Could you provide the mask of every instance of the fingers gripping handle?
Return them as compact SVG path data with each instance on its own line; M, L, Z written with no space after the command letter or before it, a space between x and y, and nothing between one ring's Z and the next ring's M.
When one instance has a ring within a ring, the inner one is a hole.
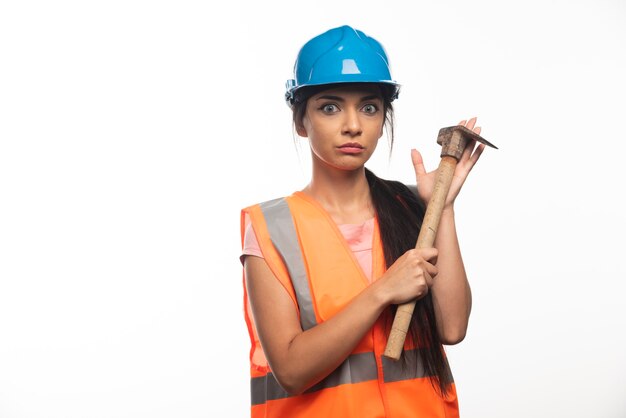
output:
M449 156L443 156L438 169L432 196L428 203L427 208L415 248L429 248L433 246L446 199L457 163L456 158ZM384 354L384 356L396 360L400 358L404 345L413 312L415 307L416 301L412 301L398 306Z

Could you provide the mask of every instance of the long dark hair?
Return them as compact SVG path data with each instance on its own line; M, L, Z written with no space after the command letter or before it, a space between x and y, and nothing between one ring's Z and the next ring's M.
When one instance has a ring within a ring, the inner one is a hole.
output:
M425 205L408 187L400 182L382 179L366 168L365 172L374 206L376 211L387 269L407 251L415 246L425 211ZM426 375L430 377L432 385L444 396L448 393L449 385L453 380L438 333L432 298L430 293L417 301L410 325L408 336L416 347L410 354L403 350L402 359L405 368L411 363L417 368L421 361ZM292 107L294 124L302 123L308 98L322 91L336 87L338 85L324 85L320 86L300 88L296 94ZM392 97L395 91L392 87L382 84L372 84L379 90L384 102L385 124L391 150L393 146L394 132ZM388 308L393 318L397 309L395 305ZM412 354L414 358L406 358Z
M415 246L425 211L425 206L412 190L400 182L381 179L366 168L366 176L370 187L370 191L377 215L381 238L387 267L391 266L397 259L407 251ZM410 337L416 348L411 354L415 359L407 359L407 352L403 351L403 360L406 367L412 363L417 369L420 358L425 374L431 378L431 383L445 396L452 381L452 377L437 329L437 324L431 294L429 293L417 301L410 325L408 339ZM389 309L394 317L397 308L394 304Z

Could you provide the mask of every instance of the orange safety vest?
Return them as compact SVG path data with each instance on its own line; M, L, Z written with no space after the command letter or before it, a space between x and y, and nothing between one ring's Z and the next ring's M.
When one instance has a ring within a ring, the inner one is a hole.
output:
M458 406L454 383L445 399L434 389L420 362L410 361L406 364L383 357L392 318L388 313L384 313L341 365L324 379L300 395L290 396L277 382L265 360L250 310L244 282L245 318L251 340L250 364L251 382L251 418L306 418L389 417L393 418L440 417L459 417ZM306 330L332 317L368 286L369 282L337 226L326 211L315 201L302 192L297 192L292 195L242 209L242 244L248 215L264 258L271 270L289 294L297 308L302 329ZM384 254L377 225L374 232L372 252L374 280L381 277L385 270ZM407 341L405 350L416 349ZM414 359L415 355L409 355L406 359Z

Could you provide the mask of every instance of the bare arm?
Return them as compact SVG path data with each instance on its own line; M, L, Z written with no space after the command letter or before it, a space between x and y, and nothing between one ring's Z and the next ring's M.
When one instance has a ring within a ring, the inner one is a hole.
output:
M248 255L245 260L246 284L259 337L272 371L283 388L293 394L299 394L331 373L349 354L373 325L386 306L425 296L432 282L431 276L437 273L436 267L427 261L436 258L438 251L434 249L408 250L385 274L353 299L344 309L328 320L306 331L301 329L294 303L262 258Z
M437 261L438 275L434 280L431 290L440 338L444 344L456 344L462 341L466 335L471 309L471 290L466 274L457 237L453 208L443 210L435 244L439 251L439 256Z

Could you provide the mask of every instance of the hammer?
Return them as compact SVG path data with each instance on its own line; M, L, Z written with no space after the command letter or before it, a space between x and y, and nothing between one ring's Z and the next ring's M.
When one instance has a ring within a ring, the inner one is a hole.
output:
M433 191L428 203L415 248L431 248L434 243L446 198L451 184L456 166L468 142L474 140L496 149L494 145L464 126L459 125L440 129L438 136L437 143L442 146L441 159L437 172ZM416 303L415 299L398 306L386 347L383 355L394 360L399 359L403 349L406 336Z

